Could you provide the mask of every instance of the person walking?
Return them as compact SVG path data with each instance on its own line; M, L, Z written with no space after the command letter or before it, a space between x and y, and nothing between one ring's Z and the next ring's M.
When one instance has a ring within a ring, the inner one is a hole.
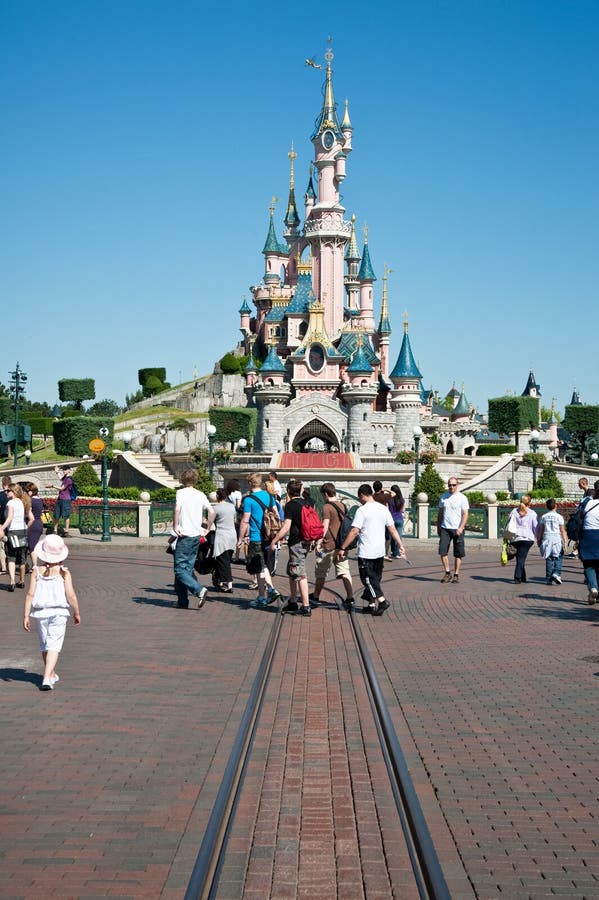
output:
M0 525L4 522L8 500L8 495L7 491L11 481L10 476L4 475L1 482L2 488L0 491ZM8 574L6 551L5 547L7 542L3 538L0 542L0 575L4 575Z
M391 486L389 498L387 504L397 531L400 536L403 536L405 500L401 490L397 484ZM398 544L388 535L388 539L390 546L390 551L391 558L398 558L400 554Z
M239 533L239 526L241 518L241 506L243 497L242 495L240 483L237 479L230 479L227 483L225 487L227 495L227 501L234 506L235 512L235 525L237 540ZM237 553L233 561L235 563L240 563L241 561Z
M54 512L54 533L58 533L59 523L62 518L64 523L63 530L63 537L67 537L69 533L71 506L71 493L73 485L73 481L71 475L71 469L68 465L62 467L62 471L59 467L55 467L55 471L58 476L61 472L59 491Z
M375 501L372 487L368 484L362 484L358 490L358 498L361 505L356 511L351 528L340 549L340 558L344 559L347 548L358 537L358 569L361 581L364 586L362 597L368 604L363 611L379 617L390 605L384 596L381 583L384 565L386 528L399 547L401 557L405 555L405 550L400 536L396 529L391 515L387 506Z
M581 536L578 547L580 558L583 564L585 578L588 590L588 605L595 605L599 594L599 479L594 484L592 497L587 497L582 501L581 506L584 510L584 515Z
M281 528L271 542L270 549L274 550L276 544L288 535L288 551L289 555L287 569L290 594L287 603L282 607L281 613L297 613L303 616L310 617L311 613L306 565L307 554L311 548L311 542L303 540L301 535L302 515L302 507L308 503L302 497L302 482L294 479L287 483L287 499L284 509L285 517ZM300 605L296 602L299 594Z
M516 548L514 583L518 584L527 582L525 563L530 549L537 539L538 521L536 512L530 508L531 499L530 495L524 495L521 499L519 506L512 510L506 526L506 531L512 535L511 542Z
M235 526L236 512L234 507L228 500L227 489L219 488L216 492L217 501L214 506L214 517L215 532L213 552L215 579L219 586L219 590L224 593L233 593L231 565L232 558L237 542L237 535Z
M546 584L562 584L561 574L565 547L567 538L565 530L563 516L556 511L556 501L553 497L546 501L547 512L540 519L537 535L537 540L542 556L546 562Z
M437 523L437 532L439 536L439 553L444 571L441 583L458 583L462 560L465 556L465 549L464 532L468 520L469 506L466 496L458 490L458 479L452 475L448 480L448 491L443 494L439 501ZM454 575L451 575L449 560L449 548L453 543L454 567Z
M35 554L38 564L34 566L25 600L23 626L25 631L30 632L30 618L34 619L37 627L44 668L41 691L51 691L61 679L56 672L56 665L63 646L67 622L72 612L75 625L81 624L81 615L70 572L63 564L69 552L62 538L52 533L39 542L35 549Z
M8 499L5 520L0 527L1 537L7 537L6 547L7 561L10 583L8 589L11 593L15 591L15 587L24 588L25 584L25 564L27 553L27 526L33 519L29 497L22 489L20 485L10 483L7 492ZM16 573L18 567L20 580L16 581Z
M35 549L42 536L44 528L42 519L43 509L43 501L38 495L38 488L35 483L31 482L26 485L26 491L30 499L31 507L31 511L33 518L29 523L27 527L28 550L31 557L32 565L36 565L35 553Z
M309 595L310 604L317 604L331 565L334 565L335 577L342 580L346 593L345 604L348 608L354 602L353 591L353 584L348 560L342 557L337 548L337 539L341 523L346 514L346 508L336 493L335 484L328 482L320 486L320 492L324 499L322 514L323 530L323 538L317 542L314 591Z
M251 492L242 499L242 512L237 549L238 555L248 536L246 569L249 575L255 576L258 584L258 596L249 603L252 608L263 608L279 599L281 594L273 587L272 577L267 564L269 553L269 540L264 538L262 529L265 510L274 504L274 499L266 490L262 489L262 475L258 473L249 473L246 477Z
M201 585L195 578L193 573L199 546L200 537L209 530L214 520L214 512L208 499L202 491L196 489L198 474L195 468L191 467L182 471L181 478L182 487L176 493L173 527L173 531L177 538L174 553L175 590L177 595L177 608L189 609L189 592L196 598L198 610L204 605L207 592L207 588ZM208 520L204 528L204 514Z

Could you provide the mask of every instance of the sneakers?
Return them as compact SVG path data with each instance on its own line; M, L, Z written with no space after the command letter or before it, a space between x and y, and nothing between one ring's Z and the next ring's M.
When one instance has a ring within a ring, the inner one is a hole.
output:
M451 582L452 578L450 571L446 571L441 580L441 583L447 583Z
M588 593L588 605L596 605L597 599L599 592L596 588L591 588Z
M294 600L288 600L281 608L281 614L296 614L299 608L297 602Z
M280 592L273 587L268 589L267 596L267 604L271 604L277 602L282 598Z
M389 608L390 604L387 600L383 599L384 600L379 601L375 606L370 608L372 616L382 616L385 610Z
M298 615L305 617L310 617L311 615L311 609L310 605L306 606L302 605L303 606L300 606L298 611Z
M249 589L254 589L254 590L258 589L258 582L256 578L255 580L249 583L248 586Z
M50 680L52 684L53 685L57 684L60 680L60 678L58 674L56 674L52 676L51 675Z
M265 597L259 596L250 602L249 606L252 608L264 608L268 605L269 601Z
M50 691L54 689L54 685L51 679L49 677L48 679L44 678L42 682L41 689L43 691Z
M348 610L352 610L354 607L354 600L353 596L350 598L345 598L343 601L343 606Z
M197 609L201 609L205 603L206 598L208 591L207 587L203 587L197 595Z
M315 608L318 607L320 602L319 597L316 597L314 593L313 592L309 594L309 603L311 608Z
M551 578L552 582L556 584L562 584L562 580L560 576L558 574L554 573Z
M452 579L452 583L459 583L459 576L457 573L453 575Z

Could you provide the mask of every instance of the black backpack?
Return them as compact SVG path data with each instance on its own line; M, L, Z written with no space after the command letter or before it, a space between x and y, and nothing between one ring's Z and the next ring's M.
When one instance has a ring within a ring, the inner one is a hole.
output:
M569 540L573 542L579 542L582 536L584 521L586 514L589 510L588 499L581 503L578 507L570 516L566 524L566 533ZM594 508L599 504L594 504L590 508Z
M353 525L353 520L357 507L355 506L348 510L342 505L329 500L327 502L335 508L340 518L340 524L335 542L336 547L340 550ZM344 550L351 550L357 545L357 535L352 541Z

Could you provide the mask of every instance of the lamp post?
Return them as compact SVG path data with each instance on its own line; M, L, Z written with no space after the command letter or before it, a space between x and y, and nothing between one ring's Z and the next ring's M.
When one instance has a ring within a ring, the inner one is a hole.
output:
M24 453L25 458L26 462L26 465L30 465L31 451L30 449L26 449Z
M247 440L243 437L238 440L238 449L243 453L245 450L247 446Z
M212 478L214 470L214 443L216 430L216 426L211 423L210 422L207 426L209 458L208 459L208 471L211 478Z
M420 441L423 433L422 428L418 425L413 426L413 432L415 455L415 486L419 479L419 453Z
M599 456L596 452L595 452L593 452L590 457L591 464L596 467Z
M14 422L15 435L14 450L14 466L17 467L18 455L19 427L19 415L20 395L24 393L25 389L23 386L27 381L27 375L21 370L18 361L15 370L9 373L11 379L9 386L14 399L14 409L15 413Z
M529 441L532 449L533 454L536 454L538 452L540 432L535 429L531 432ZM532 465L532 486L534 491L536 483L536 471L537 467L535 458Z
M111 542L110 525L110 520L108 500L107 467L107 447L104 443L101 460L102 507L102 542ZM105 442L109 434L109 429L102 425L99 429L100 438Z
M394 447L394 442L391 438L386 441L386 446L388 454L392 454Z

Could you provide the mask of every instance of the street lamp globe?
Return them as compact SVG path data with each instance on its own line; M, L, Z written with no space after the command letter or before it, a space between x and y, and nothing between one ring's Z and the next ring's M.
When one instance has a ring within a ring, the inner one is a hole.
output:
M413 428L413 434L415 438L419 438L423 435L423 431L421 427L422 426L416 425Z
M238 440L238 446L239 450L243 452L246 449L247 445L247 440L243 437Z
M392 452L394 448L394 442L391 438L386 441L386 446L388 453Z
M211 436L215 435L216 431L216 427L214 424L210 423L207 426L207 433L210 437Z
M599 458L599 455L595 452L593 452L590 457L591 461L594 463L596 463Z
M530 438L531 442L536 442L540 439L540 434L538 430L534 429L535 430L532 430L530 434Z
M124 443L126 447L130 444L132 437L132 433L130 432L126 432L121 435L121 436Z
M31 453L31 449L26 449L24 452L26 463L28 466L30 463Z

